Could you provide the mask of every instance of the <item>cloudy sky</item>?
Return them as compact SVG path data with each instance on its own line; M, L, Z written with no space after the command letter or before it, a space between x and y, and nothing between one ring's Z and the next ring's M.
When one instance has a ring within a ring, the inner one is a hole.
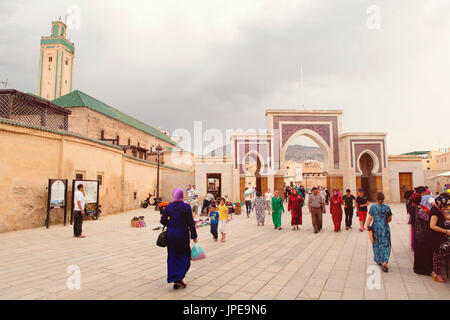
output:
M49 36L51 21L65 15L68 8L75 6L80 9L80 24L78 29L69 30L69 39L77 45L74 73L74 87L156 127L160 126L169 131L179 128L193 129L194 120L202 120L205 128L265 128L265 110L273 108L301 108L303 102L307 109L344 109L344 131L387 132L389 154L450 147L448 128L450 113L450 1L398 0L381 1L289 0L278 1L250 0L168 0L136 1L100 0L94 1L0 0L0 82L8 77L9 87L28 92L37 92L40 36ZM380 23L377 29L374 11L368 10L372 5L380 10ZM300 89L300 67L303 67L303 94Z

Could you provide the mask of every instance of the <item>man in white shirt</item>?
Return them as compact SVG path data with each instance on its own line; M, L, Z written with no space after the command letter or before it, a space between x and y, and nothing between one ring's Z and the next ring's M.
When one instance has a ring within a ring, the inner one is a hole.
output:
M210 214L209 213L209 210L211 202L215 200L213 195L210 193L208 193L205 197L203 203L200 215L203 215L204 213L204 209L206 208L207 210L206 215Z
M195 218L197 214L198 208L198 193L196 189L196 186L194 185L188 189L187 195L192 211L194 219Z
M267 189L267 192L265 194L266 207L269 215L271 215L272 210L271 209L271 202L273 195L270 190L271 189Z
M249 219L252 209L252 201L254 190L251 186L250 188L246 188L244 194L246 209L247 216Z
M77 187L77 191L75 191L74 200L74 237L81 238L85 238L85 237L82 233L83 216L85 215L85 196L84 187L81 183Z

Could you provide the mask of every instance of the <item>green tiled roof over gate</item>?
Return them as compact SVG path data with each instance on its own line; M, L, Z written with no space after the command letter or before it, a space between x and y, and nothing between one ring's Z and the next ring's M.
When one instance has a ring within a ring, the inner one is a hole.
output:
M82 92L78 90L74 91L54 100L53 103L66 108L79 107L87 107L98 112L117 120L137 129L156 137L173 145L177 144L166 135L160 131L138 120L133 118L114 108Z
M401 155L424 155L428 154L429 151L414 151L412 152L404 153Z

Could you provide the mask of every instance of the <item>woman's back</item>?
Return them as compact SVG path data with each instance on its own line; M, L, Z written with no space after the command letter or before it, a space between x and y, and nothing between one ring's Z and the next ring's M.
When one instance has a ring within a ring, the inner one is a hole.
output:
M189 228L193 226L193 220L190 206L183 202L171 202L166 208L161 221L162 224L168 226L168 235L177 237L178 236L188 236Z

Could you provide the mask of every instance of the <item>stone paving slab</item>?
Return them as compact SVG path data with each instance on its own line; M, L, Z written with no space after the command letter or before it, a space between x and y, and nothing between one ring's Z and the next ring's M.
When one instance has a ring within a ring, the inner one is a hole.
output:
M70 226L53 226L48 230L43 228L0 234L0 299L28 299L32 300L77 299L83 300L102 299L130 300L157 299L169 300L174 299L234 299L238 300L275 299L316 299L325 300L348 299L450 299L450 285L433 282L430 277L415 275L412 270L413 254L409 246L409 230L404 204L391 204L394 214L391 226L393 248L390 263L390 272L386 274L380 273L380 289L367 288L368 268L374 265L372 249L366 233L358 232L358 222L356 216L353 230L334 233L330 213L324 215L324 231L313 235L309 213L303 213L304 223L300 231L291 231L289 214L283 214L283 231L273 230L270 216L266 216L266 226L258 227L253 213L250 219L236 215L228 225L229 236L226 244L212 241L208 227L199 229L200 243L208 256L205 260L193 262L186 279L187 289L174 291L166 281L166 250L155 245L159 230L130 228L130 218L144 215L149 226L159 225L159 214L151 209L140 209L118 215L103 217L98 221L86 221L83 226L87 239L74 239ZM68 266L79 267L81 274L81 288L77 290L68 289Z

